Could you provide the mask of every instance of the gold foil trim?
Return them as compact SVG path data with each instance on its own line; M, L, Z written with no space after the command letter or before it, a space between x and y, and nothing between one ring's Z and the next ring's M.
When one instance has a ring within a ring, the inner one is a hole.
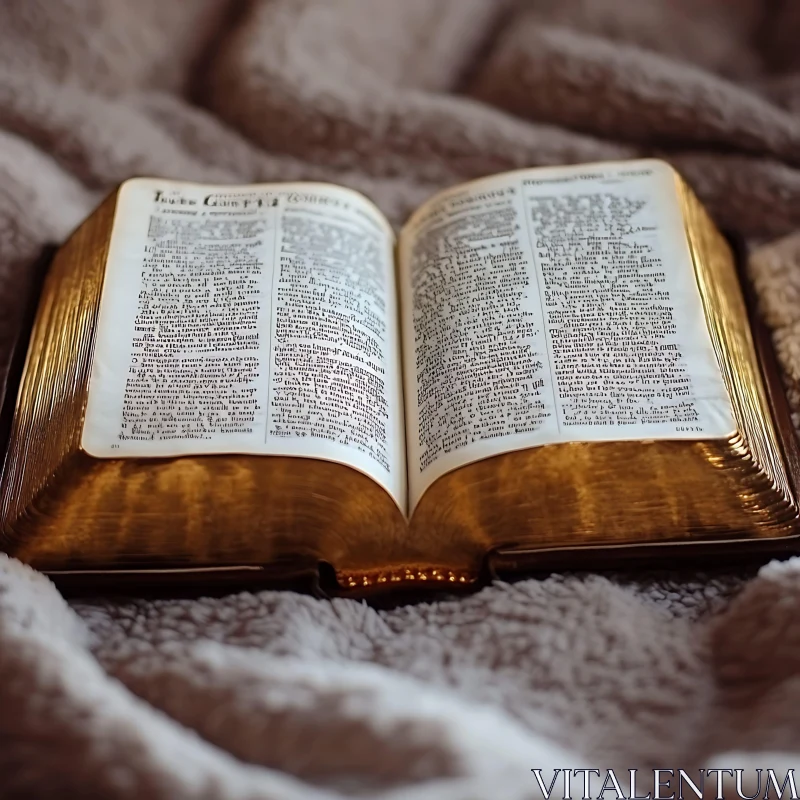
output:
M360 573L336 572L336 577L339 585L346 589L358 589L369 588L406 583L422 584L426 583L460 585L474 584L477 580L477 575L466 571L431 568L406 568L399 570L383 570Z

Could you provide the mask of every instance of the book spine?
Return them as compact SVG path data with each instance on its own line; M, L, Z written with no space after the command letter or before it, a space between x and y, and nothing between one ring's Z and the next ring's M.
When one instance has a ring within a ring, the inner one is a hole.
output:
M446 584L463 586L474 584L478 581L478 576L468 571L450 570L435 568L402 568L404 569L360 572L336 572L336 579L338 583L344 590L369 589L412 584L418 585L433 584L445 585Z

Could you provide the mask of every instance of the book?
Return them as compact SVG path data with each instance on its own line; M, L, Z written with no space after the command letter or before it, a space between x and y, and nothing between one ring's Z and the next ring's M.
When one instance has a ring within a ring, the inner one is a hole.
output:
M666 162L649 159L513 171L473 181L436 194L416 210L397 235L378 207L354 190L321 183L216 186L141 177L124 182L55 253L44 281L10 419L0 492L0 540L5 551L64 582L193 581L205 586L218 580L285 581L321 575L343 594L420 586L470 586L483 576L555 566L624 564L630 557L659 565L667 555L789 552L798 538L797 447L767 337L747 309L732 248L685 182Z

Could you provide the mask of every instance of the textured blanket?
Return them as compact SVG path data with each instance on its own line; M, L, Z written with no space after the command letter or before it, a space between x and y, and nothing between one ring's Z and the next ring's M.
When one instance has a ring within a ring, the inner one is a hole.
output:
M64 600L47 579L0 555L0 795L4 798L326 798L486 799L540 797L533 769L580 768L627 770L725 768L786 770L800 765L800 560L771 564L756 573L575 575L494 585L470 596L380 610L358 602L267 591L196 600ZM0 297L4 332L15 322L15 290L44 241L62 240L113 185L132 175L160 175L207 181L331 180L367 192L397 224L432 191L463 179L522 166L649 155L666 157L684 173L721 224L740 231L754 248L750 267L778 345L791 404L800 413L800 233L800 154L800 4L793 0L541 0L519 4L494 0L273 0L240 4L215 0L3 0L0 7ZM582 797L582 781L575 779L571 796Z

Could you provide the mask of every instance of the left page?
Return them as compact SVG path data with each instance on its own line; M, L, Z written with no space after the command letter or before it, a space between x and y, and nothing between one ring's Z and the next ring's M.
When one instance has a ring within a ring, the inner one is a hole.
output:
M95 457L162 457L230 453L310 457L342 463L364 472L386 489L403 512L406 508L406 474L397 297L395 291L392 229L377 208L358 192L327 184L267 184L242 187L214 186L154 179L127 180L119 192L103 289L82 442L83 450Z

